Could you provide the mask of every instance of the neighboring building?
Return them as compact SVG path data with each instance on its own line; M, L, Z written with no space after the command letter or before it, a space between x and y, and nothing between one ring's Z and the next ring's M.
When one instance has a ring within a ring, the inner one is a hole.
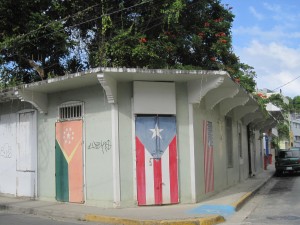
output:
M262 132L275 126L276 122L273 117L265 117L254 98L250 95L238 84L233 82L227 72L217 71L196 71L111 68L97 68L83 73L71 74L6 90L0 91L0 181L0 193L37 198L44 200L80 203L105 207L131 207L137 205L154 205L188 203L195 203L238 183L263 170L263 153Z
M300 114L296 113L292 113L294 114L291 114L291 132L293 136L293 146L296 147L300 147Z
M273 116L275 120L283 121L290 127L290 131L291 130L290 123L291 120L290 115L285 115L282 113L282 109L276 106L271 103L268 103L266 107L266 110ZM280 89L280 92L274 92L268 89L260 89L262 90L258 90L257 93L257 94L262 96L260 97L268 98L273 95L276 94L282 95L281 96L282 98L284 103L288 105L289 104L289 100L284 96L282 94ZM293 142L293 133L291 132L290 134L290 138L288 139L289 138L279 140L279 148L282 149L286 149L292 146L293 145L292 140ZM273 132L271 133L278 133L277 130ZM272 152L273 156L275 155Z

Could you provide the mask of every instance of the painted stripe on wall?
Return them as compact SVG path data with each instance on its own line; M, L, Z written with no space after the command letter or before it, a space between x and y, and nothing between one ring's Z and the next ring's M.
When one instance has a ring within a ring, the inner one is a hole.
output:
M140 138L136 137L136 161L137 159L136 166L137 186L139 187L137 191L137 197L139 206L140 205L145 205L146 203L146 190L145 171L145 150L143 145L139 139Z
M56 139L55 146L55 169L56 193L56 200L66 202L70 201L69 200L69 191L68 168L68 164L60 148L60 146Z
M155 200L155 204L162 204L162 164L161 166L162 162L161 159L154 159L154 166L153 170L154 176L154 188Z
M155 204L155 200L154 175L154 162L153 158L150 153L146 150L145 153L145 163L146 181L146 189L145 193L146 197L146 204L149 205L149 204L151 205Z
M203 137L204 157L204 167L205 187L205 193L212 192L214 191L214 167L213 150L213 146L212 127L212 123L208 121L203 121Z
M170 154L169 161L170 179L170 187L171 203L178 203L179 198L178 191L178 171L177 152L177 140L176 135L169 146L169 156Z
M163 202L169 203L171 202L170 193L171 189L170 176L170 165L169 156L170 150L168 147L164 153L161 158L163 166L162 169L162 186L163 198Z
M75 153L73 158L69 163L69 192L70 194L69 201L72 202L78 203L83 202L83 175L82 148L82 144L80 144L78 148L79 148Z

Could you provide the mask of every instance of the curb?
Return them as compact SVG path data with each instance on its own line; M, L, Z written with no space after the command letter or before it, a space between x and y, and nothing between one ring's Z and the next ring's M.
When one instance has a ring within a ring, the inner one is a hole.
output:
M84 220L90 222L99 222L111 224L133 225L212 225L220 223L225 222L225 220L223 216L218 215L201 218L188 219L170 220L146 220L130 219L114 217L103 216L91 214L88 214L84 216Z
M238 200L231 204L235 209L235 211L236 211L240 210L245 203L259 191L262 187L266 185L274 175L273 175L268 178L262 183L255 188L254 191L250 192L248 192L245 194Z

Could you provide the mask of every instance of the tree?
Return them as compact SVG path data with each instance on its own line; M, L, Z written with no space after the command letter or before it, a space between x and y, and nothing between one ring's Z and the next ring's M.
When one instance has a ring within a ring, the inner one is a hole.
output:
M253 68L240 62L238 57L232 52L231 33L231 28L234 17L230 6L221 4L219 0L133 0L129 1L119 0L100 0L80 1L50 0L29 2L24 0L11 1L0 0L0 15L10 8L16 7L16 11L5 14L5 18L0 25L0 30L5 31L0 35L2 80L4 76L7 82L17 78L25 82L29 82L39 77L43 79L50 75L62 75L66 71L74 72L79 69L102 66L113 67L135 67L163 69L190 69L223 70L228 71L232 79L239 79L241 84L251 93L254 89L255 85ZM17 19L17 14L22 11L26 12Z
M291 100L292 112L300 112L300 96L296 96Z
M70 63L75 58L69 55L73 44L70 33L65 30L64 24L57 13L59 7L54 1L48 0L35 0L33 1L19 0L10 1L6 0L1 0L0 3L0 46L1 50L0 55L0 70L2 85L17 84L21 82L28 83L36 80L45 79L49 76L63 75L74 64Z

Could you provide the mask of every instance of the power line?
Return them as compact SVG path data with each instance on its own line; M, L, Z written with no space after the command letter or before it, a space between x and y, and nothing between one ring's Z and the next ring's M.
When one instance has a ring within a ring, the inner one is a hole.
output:
M72 25L69 26L61 29L44 35L28 40L23 40L23 44L30 41L39 39L50 35L58 32L63 31L67 28L73 28L80 25L94 21L103 17L104 16L109 16L138 6L151 2L153 0L147 0L149 1L144 1L131 6L114 11L110 13L106 13L88 20ZM83 12L95 7L99 5L100 4L95 4L97 5L91 6L83 10L79 11L71 16L68 16L64 18L57 21L53 21L49 23L44 26L40 27L25 34L17 36L13 41L17 41L18 39L22 39L29 35L30 34L36 32L41 29L44 28L46 28L55 23L60 22L67 19L72 18L79 15Z
M300 78L300 76L297 77L290 81L272 90L273 91L274 91L283 87L291 83Z
M100 4L96 4L94 5L86 8L86 9L79 11L72 15L69 15L59 20L52 21L49 23L43 26L41 26L34 30L32 30L25 34L20 34L19 36L15 37L13 41L17 41L18 39L22 39L31 34L36 32L40 30L48 27L55 24L56 23L61 22L70 18L73 18L79 15L84 12L89 10L99 5ZM25 42L27 42L26 40Z

